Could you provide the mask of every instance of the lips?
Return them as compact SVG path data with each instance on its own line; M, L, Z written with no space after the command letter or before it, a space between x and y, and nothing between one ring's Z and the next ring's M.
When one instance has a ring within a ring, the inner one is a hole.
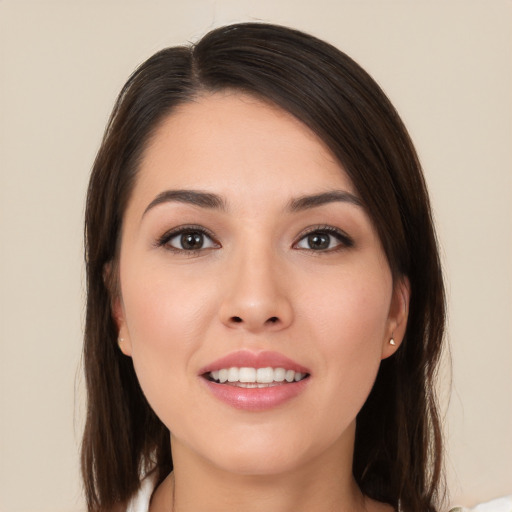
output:
M248 351L239 351L222 358L201 369L199 373L211 393L217 398L235 408L256 411L266 410L280 405L295 397L305 389L310 376L310 371L305 367L279 353L267 351L255 353Z
M280 367L297 372L306 373L310 373L308 369L289 358L279 353L271 351L253 352L246 350L236 352L232 353L211 363L200 370L199 373L203 374L226 368L236 367L263 368L267 367L278 368Z

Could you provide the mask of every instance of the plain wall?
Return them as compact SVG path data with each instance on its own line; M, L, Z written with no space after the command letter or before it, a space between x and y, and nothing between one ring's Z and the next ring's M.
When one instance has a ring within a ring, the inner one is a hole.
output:
M512 492L512 100L512 2L506 1L358 0L262 0L250 2L238 0L123 1L105 0L0 0L0 512L71 512L84 510L78 471L78 459L83 413L83 382L80 365L84 302L82 231L85 192L90 168L115 96L134 67L162 47L195 40L216 25L254 19L294 26L324 38L349 54L376 78L399 110L417 146L431 192L446 273L449 304L449 337L453 357L452 394L448 370L442 372L442 392L447 438L447 466L452 503L472 504Z

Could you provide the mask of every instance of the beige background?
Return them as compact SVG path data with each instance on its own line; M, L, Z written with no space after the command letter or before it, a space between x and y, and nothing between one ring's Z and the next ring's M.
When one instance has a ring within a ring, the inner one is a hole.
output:
M77 464L83 407L80 350L83 310L82 217L88 173L115 95L135 66L158 49L198 38L212 27L234 21L259 19L295 26L329 40L360 62L383 86L402 115L416 143L429 182L441 242L449 296L454 389L448 406L449 375L444 371L442 390L448 441L447 465L452 502L471 504L512 492L512 171L511 159L512 120L512 2L503 0L474 1L387 0L267 0L247 2L236 0L101 1L87 0L0 0L0 512L73 512L83 510Z

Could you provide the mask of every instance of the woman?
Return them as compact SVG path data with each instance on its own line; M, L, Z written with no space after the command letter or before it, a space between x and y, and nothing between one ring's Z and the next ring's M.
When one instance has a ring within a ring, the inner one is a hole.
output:
M434 378L441 349L445 317L443 282L426 188L416 153L398 114L375 82L347 56L326 43L298 31L266 24L240 24L213 30L194 46L170 48L154 55L132 75L119 96L93 168L86 209L86 250L88 293L84 356L88 393L88 411L82 451L82 466L89 511L135 510L134 499L143 502L141 510L185 512L203 510L438 511L442 473L440 428L434 391Z

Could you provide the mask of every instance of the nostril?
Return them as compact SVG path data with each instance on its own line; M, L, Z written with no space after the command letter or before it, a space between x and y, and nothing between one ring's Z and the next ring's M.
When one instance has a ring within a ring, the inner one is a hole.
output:
M242 323L242 319L240 317L236 316L235 316L231 318L234 323Z
M266 321L273 324L274 324L278 322L278 318L274 316L270 318Z

